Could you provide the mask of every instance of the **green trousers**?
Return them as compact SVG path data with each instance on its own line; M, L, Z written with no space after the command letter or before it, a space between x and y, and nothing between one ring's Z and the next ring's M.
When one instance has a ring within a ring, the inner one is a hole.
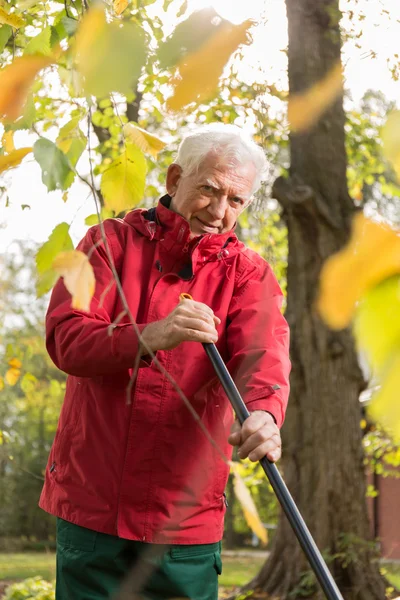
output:
M121 586L126 586L130 590L135 589L137 598L157 600L189 598L193 600L218 600L218 576L222 570L220 541L214 544L161 546L128 540L90 530L57 518L57 559L56 600L106 600L118 597Z

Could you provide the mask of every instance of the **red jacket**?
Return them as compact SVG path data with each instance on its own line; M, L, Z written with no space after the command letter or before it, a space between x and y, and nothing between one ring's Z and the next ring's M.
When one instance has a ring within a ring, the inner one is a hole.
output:
M78 248L89 254L96 278L96 288L89 314L72 309L70 296L61 280L55 285L47 315L47 348L55 364L68 374L66 393L54 442L50 455L40 505L45 510L66 520L91 529L129 539L157 543L193 544L218 542L223 534L224 492L229 468L206 437L170 382L151 361L142 360L127 403L127 390L138 350L137 337L118 296L99 229L96 225L88 231ZM220 319L218 348L237 384L250 411L261 409L273 413L278 426L282 426L289 390L288 326L281 313L282 293L269 265L258 255L244 246L232 232L203 236L190 242L189 224L184 218L168 209L168 196L154 210L133 210L123 219L106 220L104 225L115 264L132 314L141 330L150 322L165 318L176 305L182 292L187 292L196 300L208 304ZM179 385L220 449L230 458L232 449L227 441L233 418L232 410L200 342L184 342L173 350L156 352L158 360Z

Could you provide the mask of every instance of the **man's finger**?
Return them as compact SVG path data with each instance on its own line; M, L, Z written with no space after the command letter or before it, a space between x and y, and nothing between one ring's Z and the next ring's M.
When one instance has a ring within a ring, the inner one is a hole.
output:
M269 431L265 429L260 429L254 434L245 440L239 449L238 454L240 458L245 458L256 448L268 442L272 444L268 447L268 451L273 450L273 448L281 445L281 440L279 434L275 433L271 435Z
M232 446L236 446L240 445L241 441L241 435L240 431L236 431L236 432L231 433L228 438L228 443L232 445Z
M281 454L281 447L275 447L271 440L270 440L262 444L249 453L248 457L250 461L255 462L259 461L261 459L266 456L270 460L274 462L280 458Z

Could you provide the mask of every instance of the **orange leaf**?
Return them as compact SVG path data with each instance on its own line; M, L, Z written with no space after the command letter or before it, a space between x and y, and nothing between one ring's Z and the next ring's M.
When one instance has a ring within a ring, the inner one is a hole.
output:
M19 369L21 368L22 364L20 360L16 358L13 358L8 361L9 366L13 368Z
M44 56L26 56L18 57L9 65L0 70L0 119L15 120L22 114L23 108L27 95L32 84L39 71L53 62L56 58Z
M193 101L199 103L210 98L215 92L218 87L219 78L222 74L225 65L233 52L237 49L239 45L249 43L250 39L249 30L253 23L248 20L238 25L233 25L229 23L223 24L214 35L210 38L196 51L184 57L178 65L180 77L175 86L174 95L166 101L167 106L170 110L177 111Z
M0 173L6 170L14 167L19 165L24 157L31 152L32 152L33 148L28 147L26 148L22 148L15 150L6 155L0 156Z
M1 144L1 145L4 149L6 153L10 153L14 150L15 150L13 138L14 132L11 130L7 131L5 131L2 137Z
M94 293L95 287L95 279L93 269L86 254L76 250L61 252L54 260L52 266L55 271L64 278L64 284L72 296L72 308L89 312L90 308L90 303Z
M341 93L343 89L343 85L342 68L340 62L334 66L322 80L318 82L306 91L289 97L288 108L288 118L292 132L302 132L318 121L327 108L332 104Z
M128 0L114 0L113 5L114 10L117 15L118 15L122 14L127 7L129 3Z
M340 329L346 327L350 322L356 303L367 290L390 276L400 272L400 234L385 224L380 224L367 219L362 213L354 217L351 239L345 248L327 260L321 272L319 297L317 301L317 308L325 322L333 329Z

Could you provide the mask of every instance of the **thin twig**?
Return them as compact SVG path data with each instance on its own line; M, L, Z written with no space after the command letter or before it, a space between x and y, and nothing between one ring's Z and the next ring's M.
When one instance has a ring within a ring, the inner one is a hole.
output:
M139 354L141 347L144 348L159 370L167 379L171 384L190 412L205 436L227 465L229 460L223 451L211 436L195 410L175 380L161 364L154 353L142 337L140 331L128 305L117 270L116 270L103 223L101 219L99 204L95 190L94 178L91 157L90 133L91 115L91 107L89 107L88 116L88 147L91 188L94 200L102 238L111 269L122 304L129 318L139 342ZM132 380L131 376L130 386Z

